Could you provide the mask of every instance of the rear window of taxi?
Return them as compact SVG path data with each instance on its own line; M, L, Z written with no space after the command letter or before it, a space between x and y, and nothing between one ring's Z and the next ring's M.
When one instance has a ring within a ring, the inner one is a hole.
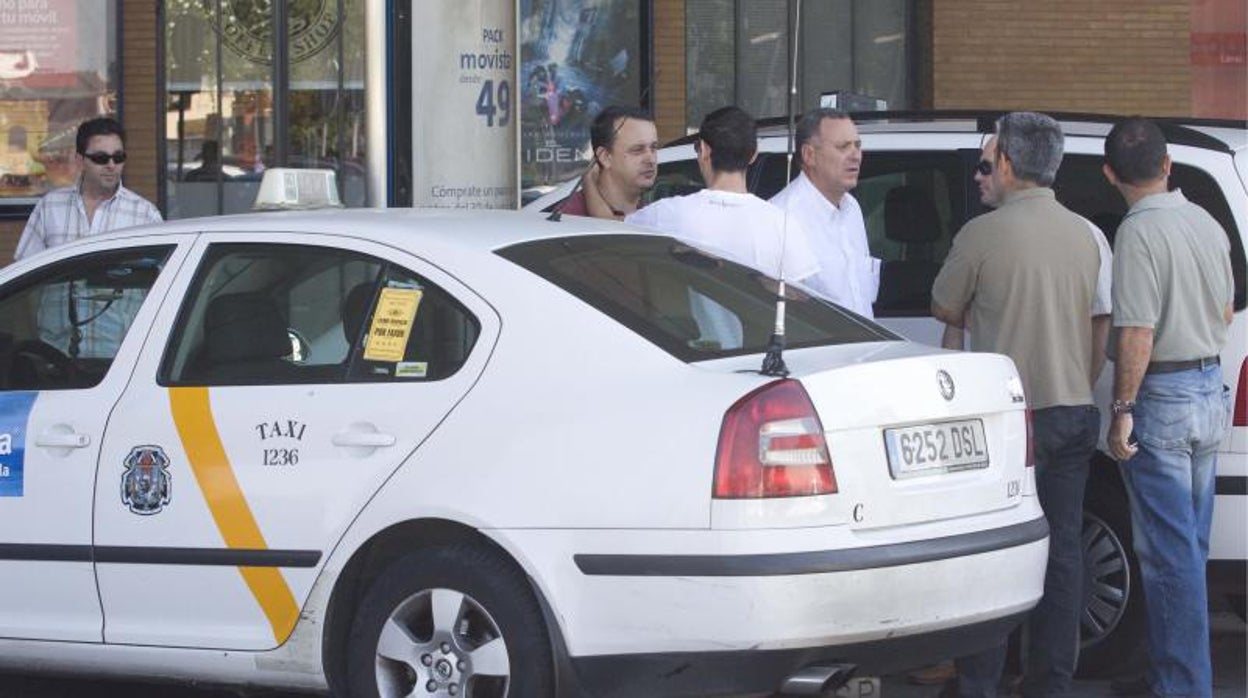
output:
M596 235L530 241L499 250L498 254L567 291L679 359L689 362L764 352L776 322L776 282L759 271L709 254L668 237L631 235ZM790 288L786 305L786 347L797 348L900 339L895 334L842 308Z

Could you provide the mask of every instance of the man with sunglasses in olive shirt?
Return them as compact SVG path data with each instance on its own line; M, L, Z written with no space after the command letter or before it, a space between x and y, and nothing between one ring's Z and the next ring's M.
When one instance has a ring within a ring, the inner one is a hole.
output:
M1093 403L1092 382L1095 365L1093 309L1101 257L1086 220L1059 204L1051 187L1063 155L1064 139L1059 123L1042 114L1015 111L1000 118L976 177L984 203L998 208L967 223L957 235L932 289L932 316L956 328L969 326L971 349L1005 354L1013 360L1024 386L1034 435L1036 491L1050 526L1049 554L1042 600L1029 617L1029 649L1020 692L1024 698L1042 698L1069 693L1076 663L1083 582L1081 541L1082 507L1090 460L1099 435L1099 414ZM963 698L995 698L1005 656L1005 642L980 654L957 659L957 694Z
M80 238L143 224L159 222L163 219L157 208L137 194L125 188L121 182L126 156L124 149L124 130L115 119L100 117L83 122L77 130L75 162L80 172L77 185L49 191L34 208L17 246L14 258L19 260L36 253Z

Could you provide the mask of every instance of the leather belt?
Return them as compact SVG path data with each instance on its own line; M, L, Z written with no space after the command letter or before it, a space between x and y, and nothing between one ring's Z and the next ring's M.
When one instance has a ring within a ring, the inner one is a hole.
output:
M1146 370L1146 374L1159 374L1176 372L1195 369L1203 369L1209 366L1220 365L1220 356L1209 357L1190 360L1176 361L1164 361L1150 362Z

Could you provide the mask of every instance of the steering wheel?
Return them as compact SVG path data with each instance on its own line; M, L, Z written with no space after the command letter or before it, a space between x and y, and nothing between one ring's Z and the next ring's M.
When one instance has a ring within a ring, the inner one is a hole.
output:
M14 345L9 362L9 376L15 388L31 388L36 389L45 387L43 378L50 373L60 383L71 386L77 373L77 366L71 358L59 349L41 340L25 340ZM21 362L32 359L39 360L52 368L51 372L35 368L34 375L36 385L25 386L19 385L25 377L21 368Z

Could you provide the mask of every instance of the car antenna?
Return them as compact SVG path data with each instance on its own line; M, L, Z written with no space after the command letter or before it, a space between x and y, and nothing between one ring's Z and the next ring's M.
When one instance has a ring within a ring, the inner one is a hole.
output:
M767 376L783 377L790 374L783 358L785 339L786 286L784 272L785 249L787 238L789 208L787 203L784 210L784 218L779 259L779 275L774 328L768 342L760 373ZM792 175L792 164L794 147L795 113L794 102L797 96L797 60L800 34L801 0L795 0L795 7L791 59L791 69L788 100L788 139L785 183L790 182Z
M591 160L586 169L578 179L576 184L570 193L553 207L551 212L545 219L552 222L561 222L564 208L567 204L583 186L584 180L589 171L597 162L596 152L591 152ZM645 105L652 85L647 85L639 97L639 103ZM612 141L628 118L623 116L613 130ZM654 81L658 79L659 73L655 72ZM593 146L591 142L591 151Z

